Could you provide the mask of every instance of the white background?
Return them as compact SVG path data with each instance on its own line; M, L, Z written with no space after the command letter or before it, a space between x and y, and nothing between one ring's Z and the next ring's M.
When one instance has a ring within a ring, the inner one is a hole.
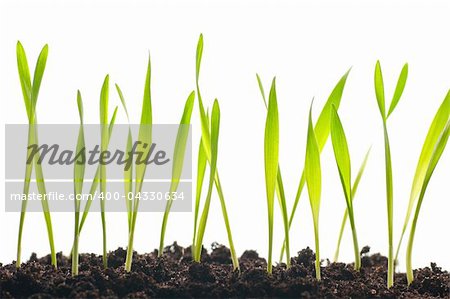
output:
M239 255L246 249L256 249L265 257L267 250L267 222L263 154L265 112L254 74L260 72L267 90L272 76L277 76L281 134L280 157L289 207L292 205L304 160L308 108L312 97L316 98L313 112L315 119L334 85L347 69L352 67L344 93L340 113L347 134L355 173L368 147L373 143L373 150L355 201L356 221L360 245L371 245L373 252L387 253L387 229L382 128L373 88L373 69L378 58L382 64L388 104L393 92L398 75L404 63L409 62L409 77L403 97L387 125L390 133L394 172L395 236L397 241L405 213L415 167L428 127L450 84L449 7L442 3L428 1L393 4L389 1L364 2L335 2L312 1L297 5L293 2L241 1L212 2L206 1L99 2L85 1L2 1L0 12L0 71L1 133L4 141L4 123L27 123L16 67L15 48L17 40L23 41L32 69L41 47L47 42L51 48L37 108L40 123L77 123L76 90L81 89L84 99L86 122L98 123L100 86L106 73L111 74L111 81L120 83L127 99L133 122L139 122L147 55L151 52L153 70L152 93L155 123L178 123L187 94L195 87L195 50L199 33L203 32L205 39L201 83L205 104L210 105L215 97L219 98L222 112L219 159L219 166L236 247ZM419 220L413 256L413 267L427 266L433 260L449 270L450 264L448 171L450 164L450 154L445 152L428 189ZM323 193L320 219L322 258L332 258L345 205L330 142L323 151ZM42 256L50 251L42 213L29 213L26 217L22 259L27 260L33 250ZM292 253L314 244L309 202L304 191L291 232ZM151 252L159 243L161 213L140 213L134 247L140 252ZM15 259L19 214L6 212L0 210L0 262L8 263ZM168 244L175 240L188 246L192 235L193 213L171 214L166 239ZM73 213L52 214L57 250L67 254L72 243ZM82 235L80 251L101 253L101 215L91 214ZM107 214L109 250L127 245L126 214ZM204 244L215 241L228 244L216 193L213 198ZM341 250L341 259L350 262L353 256L350 232L347 227ZM274 258L278 257L283 231L277 208L275 229ZM199 138L198 106L193 113L194 150ZM111 106L120 104L111 88ZM124 113L120 110L117 122L127 122ZM405 246L399 261L403 272ZM0 174L4 181L4 169Z

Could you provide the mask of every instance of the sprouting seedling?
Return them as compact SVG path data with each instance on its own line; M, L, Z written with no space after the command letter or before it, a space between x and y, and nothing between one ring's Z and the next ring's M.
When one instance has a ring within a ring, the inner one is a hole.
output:
M328 139L330 131L330 127L331 107L333 105L338 109L341 101L344 89L349 73L351 69L349 69L340 79L334 88L329 96L327 101L323 107L318 119L315 125L314 130L320 153L322 151ZM303 169L299 183L293 206L289 218L289 228L291 227L297 208L301 195L303 189L305 184L305 177ZM285 243L283 243L280 256L280 262L283 258L285 249Z
M202 142L201 142L203 153L199 153L199 155L204 155L211 167L211 137L208 118L203 103L199 86L199 78L203 49L203 36L201 33L197 44L196 59L196 88L199 107L202 135ZM221 205L222 213L226 228L233 265L234 269L239 269L239 264L235 249L233 240L224 196L221 184L218 170L216 168L214 176L214 181L219 197ZM195 243L192 251L199 251L201 255L202 248L197 248ZM195 238L197 234L196 231L198 229L194 226L194 232ZM203 186L197 186L197 190L202 187ZM198 220L193 220L195 224ZM199 181L203 182L203 179Z
M289 233L287 209L282 180L278 159L279 151L279 124L278 109L275 78L274 77L269 96L269 104L267 108L267 113L265 130L264 149L265 172L268 213L269 237L269 249L267 269L268 273L272 273L273 222L275 189L277 192L278 200L282 214L285 233L287 258L287 267L290 267ZM265 104L266 103L263 89L260 83L261 94L262 93ZM259 75L258 77L258 81L260 84Z
M124 171L124 188L126 203L127 214L128 226L128 234L131 227L132 213L132 204L133 194L132 183L133 185L133 162L131 162L128 168L125 164ZM118 84L115 84L117 92L121 101L124 110L127 118L128 124L128 131L126 149L126 161L133 161L133 155L131 154L132 148L133 140L130 123L130 120L124 96Z
M366 167L368 159L370 154L371 148L369 148L360 166L356 177L354 180L351 190L351 196L353 202L361 179ZM346 208L343 216L340 229L336 248L334 258L334 262L337 262L339 257L340 247L346 223L347 223L348 216L348 212L347 208Z
M100 96L100 117L101 139L101 153L103 153L107 150L109 138L108 117L109 88L109 75L107 75L104 80ZM103 254L102 259L104 268L107 268L108 263L107 250L107 236L105 202L106 204L106 186L107 182L106 171L106 163L100 163L100 198L101 212L102 230L103 250Z
M72 256L72 275L74 276L78 275L79 259L78 249L80 230L79 232L80 215L80 211L81 199L79 198L82 194L85 170L85 165L86 161L85 152L86 151L85 146L84 128L83 113L83 107L82 98L79 90L77 93L77 104L79 113L80 123L76 149L76 160L74 166L74 192L75 198L74 202L75 208L75 215L74 236Z
M387 120L397 105L403 92L406 83L408 72L408 64L405 64L400 74L397 84L390 106L388 113L386 115L385 106L385 101L384 86L381 68L379 61L377 61L375 69L374 80L376 97L381 117L382 117L384 137L385 155L386 185L386 190L388 222L388 241L389 245L388 254L388 266L387 287L389 288L393 286L394 280L394 267L395 265L393 247L393 182L392 165L389 138L387 128Z
M31 153L31 145L38 144L36 105L41 84L46 65L48 53L48 46L46 45L43 47L38 57L34 72L33 82L31 82L30 72L25 51L21 43L18 40L16 50L19 77L20 81L29 124L28 129L28 145L27 158ZM46 188L41 164L36 162L41 158L38 152L32 162L26 165L23 193L25 198L22 202L18 238L16 267L20 267L21 263L21 246L24 223L27 207L27 203L33 166L35 167L36 179L38 190L43 199L41 203L46 224L49 241L51 254L51 263L56 269L57 265L56 253L54 245L54 241L52 224L50 211L48 202L45 196L46 192Z
M139 127L137 151L142 152L143 158L148 156L150 147L145 145L150 145L152 142L152 127L153 121L152 114L151 91L151 61L149 56L146 76L144 90L143 100L140 125ZM132 204L131 216L128 240L127 255L126 257L125 268L127 272L131 271L133 252L134 235L139 205L140 195L142 188L147 165L144 163L136 163L135 172L135 192Z
M98 165L95 173L93 181L92 181L89 193L89 196L84 208L79 227L79 233L81 234L82 229L89 213L91 205L92 205L93 199L96 192L97 191L100 180L100 165ZM111 136L113 132L115 121L117 113L118 107L116 106L115 108L112 116L109 123L108 144Z
M357 238L356 227L354 218L353 201L351 185L351 161L347 141L343 127L336 109L333 105L331 111L331 136L334 154L340 178L343 189L349 218L352 231L352 235L354 248L355 262L354 266L355 270L359 271L361 264L361 259L359 251L359 247Z
M220 122L220 108L217 99L214 102L212 111L211 116L211 122L210 135L211 139L210 148L211 149L210 172L208 188L207 196L206 197L203 210L198 227L197 237L195 245L195 252L194 259L196 262L200 262L202 249L203 239L206 227L209 212L212 193L216 171L218 151L218 145Z
M406 261L407 277L408 285L411 284L414 278L412 267L412 252L415 234L418 219L420 211L423 201L426 190L432 175L446 146L449 137L450 131L450 121L448 121L444 129L437 142L430 160L428 165L419 196L413 220L411 225L411 229L407 249Z
M162 223L160 238L160 242L158 254L160 256L162 255L164 247L164 241L165 233L167 225L168 218L173 202L173 196L176 191L178 187L183 168L186 149L189 133L190 123L195 97L195 93L193 90L188 97L186 101L183 113L178 130L175 144L174 148L174 152L172 162L172 177L170 186L169 191L169 200L167 201Z
M436 114L431 124L424 142L420 156L417 165L410 193L409 202L399 242L397 247L395 259L397 260L403 239L415 204L422 188L427 169L437 143L443 131L450 116L450 91L449 91L436 113Z
M316 279L321 280L321 268L319 238L319 216L321 196L321 174L320 151L314 131L312 123L312 103L309 114L307 140L304 173L308 191L309 198L313 219L315 243L315 255L316 259L315 264Z

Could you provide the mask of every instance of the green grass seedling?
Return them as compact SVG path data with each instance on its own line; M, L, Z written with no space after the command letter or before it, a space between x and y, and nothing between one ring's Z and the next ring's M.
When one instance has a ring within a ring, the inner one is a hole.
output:
M162 256L163 251L164 247L164 241L168 218L173 201L173 195L177 190L182 172L184 163L185 154L189 133L190 122L194 104L195 98L195 93L193 90L186 101L183 113L178 130L176 140L174 147L174 152L172 162L172 177L170 186L169 191L169 199L166 204L166 208L164 213L163 218L161 229L159 250L157 255Z
M211 168L211 136L208 118L203 103L199 86L199 81L200 69L203 51L203 35L201 34L198 41L196 55L196 84L197 96L199 107L201 125L202 135L202 143L201 141L202 149L199 153L199 156L202 160L204 155ZM234 269L239 269L239 264L235 249L231 231L231 228L222 187L221 184L218 170L216 168L214 175L214 181L219 197L221 205L222 213L228 237L229 245ZM194 242L196 243L192 249L192 252L202 252L202 247L198 248L197 246L198 242ZM198 237L197 227L194 227L194 239ZM196 226L198 213L195 213L194 226ZM197 190L202 187L197 185ZM202 175L202 169L200 169L200 175ZM203 182L203 179L197 181ZM197 204L197 197L196 199L196 206Z
M28 145L27 158L31 153L31 149L30 145L38 144L37 120L36 113L36 105L48 55L48 47L46 44L42 49L37 60L34 72L33 82L31 82L30 72L25 51L21 43L18 40L16 50L18 71L25 105L29 124L28 131ZM47 193L41 164L37 163L40 158L39 152L34 158L32 163L26 165L23 193L26 198L22 202L18 238L16 267L19 268L21 264L21 251L22 237L27 206L27 200L29 193L30 184L33 167L34 164L35 170L36 180L38 191L43 198L42 203L43 212L46 224L51 254L51 263L56 269L57 265L56 253L54 243L53 231L50 211L48 201L44 195Z
M312 103L309 114L307 140L304 173L308 191L309 198L313 219L315 243L315 255L316 259L315 264L316 279L321 281L321 267L319 237L319 217L321 197L321 171L320 152L315 133L314 132L312 121Z
M343 189L347 207L347 211L349 218L352 231L352 235L354 248L355 262L354 267L358 272L361 266L361 261L354 217L353 202L351 186L351 161L346 136L339 116L335 107L332 105L331 122L331 136L334 154L340 178Z
M81 202L79 196L81 196L83 191L83 186L85 170L85 165L86 161L85 152L86 151L85 146L84 128L83 111L83 107L82 98L79 90L77 93L77 103L79 114L80 121L80 125L76 149L77 160L75 161L74 168L74 192L75 198L74 202L75 208L75 215L74 236L72 256L72 275L74 276L78 275L79 257L78 251L79 239L80 206Z
M387 120L397 105L403 92L406 83L408 72L408 65L405 64L400 74L397 84L390 106L388 113L385 112L385 102L384 85L380 63L377 61L375 69L374 80L376 97L383 124L385 155L386 186L386 190L388 223L388 241L389 245L388 252L388 266L387 287L389 288L393 286L394 280L394 271L395 261L393 245L393 182L392 163L389 138L387 128Z

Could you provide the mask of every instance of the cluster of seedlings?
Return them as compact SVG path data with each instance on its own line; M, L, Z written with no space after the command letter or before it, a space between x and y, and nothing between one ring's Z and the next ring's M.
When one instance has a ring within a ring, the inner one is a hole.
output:
M317 280L321 280L321 269L319 223L322 184L321 175L321 153L330 135L336 163L347 208L343 216L334 261L338 260L340 246L346 223L350 221L355 259L354 267L357 272L361 266L360 248L358 242L353 205L357 189L370 154L370 147L353 180L350 154L344 127L338 112L350 69L340 79L332 91L315 124L312 115L313 100L310 107L306 137L306 147L305 162L292 209L289 215L279 161L279 118L275 77L272 82L267 99L261 79L257 74L257 81L267 111L264 140L264 157L268 220L268 238L269 246L267 272L272 274L273 236L275 196L278 200L284 227L284 237L279 260L285 261L288 269L291 262L289 233L303 189L306 184L312 213L315 241L315 273ZM386 105L383 79L380 63L376 62L374 80L375 93L383 126L385 158L386 194L388 229L388 265L387 288L394 285L394 268L406 231L410 228L406 258L407 277L409 285L414 279L411 262L414 239L418 218L428 184L447 143L450 132L450 91L446 96L436 113L426 136L417 165L400 239L394 252L393 227L393 175L387 122L399 102L406 84L408 73L408 64L402 68L388 111ZM199 37L196 54L196 86L186 100L174 147L170 194L177 190L183 167L192 113L196 97L198 101L201 129L201 139L199 143L194 208L194 223L191 250L194 261L200 262L213 189L217 191L227 232L232 263L235 270L239 270L239 264L235 249L223 191L217 166L220 123L220 110L219 101L215 99L211 110L205 109L200 90L199 79L203 48L203 35ZM29 123L28 145L38 144L36 106L49 48L45 45L38 57L32 80L25 52L20 42L17 42L17 61L21 86ZM128 224L128 244L124 268L129 272L132 268L134 234L139 208L139 199L147 164L137 164L123 170L124 194L133 194L132 198L126 201ZM146 74L140 125L137 138L139 149L145 156L149 149L141 146L145 143L150 144L152 139L151 63L149 57ZM109 76L106 76L101 89L100 100L101 152L106 151L113 131L118 106L109 119ZM74 237L71 254L73 275L78 275L79 241L92 201L86 202L83 211L79 200L75 200ZM31 163L26 165L23 193L28 195L33 167L39 194L47 194L44 177L38 154ZM99 190L101 195L107 192L107 166L99 164L89 190L91 197ZM49 239L52 265L57 267L50 209L47 200L41 200ZM74 165L74 195L83 194L85 163L81 156ZM83 108L82 96L78 90L77 100L80 122L76 153L85 151ZM103 251L103 267L108 267L105 201L101 200L101 212ZM161 226L160 241L158 254L162 255L165 243L164 239L173 200L168 198ZM27 204L25 199L22 204L18 237L16 267L21 267L21 243ZM118 84L114 85L129 124L130 120L124 95ZM127 159L133 159L132 152L133 138L130 126L126 147ZM208 164L207 190L201 211L202 193Z

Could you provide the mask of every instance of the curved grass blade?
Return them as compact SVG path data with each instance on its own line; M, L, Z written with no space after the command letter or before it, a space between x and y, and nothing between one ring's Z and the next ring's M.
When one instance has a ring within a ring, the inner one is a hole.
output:
M406 83L408 75L408 64L406 63L403 67L399 76L396 87L390 106L387 117L388 118L394 110L398 103L404 90Z
M168 218L173 201L172 194L176 192L179 183L183 168L186 148L190 127L190 123L195 97L195 93L193 90L186 101L183 113L178 130L175 144L174 149L171 184L169 190L170 197L166 204L166 208L164 213L161 230L160 239L160 244L158 254L161 257L163 252L164 246L164 241L165 233L167 225Z
M198 161L197 169L196 192L195 202L194 215L194 225L193 240L192 244L191 251L192 256L194 256L196 250L195 245L197 233L197 228L199 212L201 196L207 162L206 155L204 151L203 142L202 137L200 140L198 152L198 157L197 161Z
M147 157L149 153L150 145L152 142L152 114L151 91L151 61L149 56L145 83L143 100L140 125L138 136L138 144L136 151L143 152L142 157ZM142 189L143 182L146 170L146 163L137 163L136 160L135 175L135 193L133 203L131 222L131 226L128 239L127 255L126 257L125 268L127 272L131 271L133 251L134 235L139 205L140 193Z
M74 167L74 192L75 198L74 202L75 208L75 226L73 247L72 258L72 268L71 266L72 275L74 276L78 275L78 262L79 256L78 252L79 236L80 205L80 202L79 196L82 195L85 170L86 157L85 156L85 145L83 113L83 107L82 98L79 90L77 93L77 102L80 120L80 125L78 139L76 149L76 156L77 158Z
M128 131L126 149L126 158L125 156L126 161L130 161L130 163L126 163L124 169L124 188L126 204L128 221L128 231L131 227L132 209L133 189L132 191L133 177L133 155L131 154L132 148L133 140L130 123L130 120L126 104L125 99L121 90L118 84L115 84L116 88L118 94L127 118L129 130Z
M415 213L412 224L408 243L406 261L407 275L408 285L410 285L414 279L412 267L412 251L414 240L417 223L420 211L423 201L426 190L433 173L445 148L446 147L450 132L450 121L447 123L445 128L440 136L438 141L435 147L431 158L427 167L426 175L425 175L416 208Z
M328 139L330 131L330 121L331 113L330 115L331 106L334 105L338 110L340 105L345 85L349 74L351 70L351 67L340 79L330 94L327 101L323 107L318 119L315 125L314 130L318 145L319 150L321 153ZM297 208L305 183L304 169L303 169L294 202L290 215L289 220L289 228L291 227ZM284 255L285 249L285 245L283 241L283 243L280 256L280 260L282 260Z
M368 151L367 151L363 161L360 166L359 170L353 184L351 191L351 195L352 201L356 198L355 197L359 184L360 181L364 172L370 153L371 149L370 147ZM349 210L345 209L341 225L338 239L337 244L337 246L334 257L334 262L337 262L339 257L340 245L342 240L343 234L347 220L348 216L348 211Z
M211 147L210 149L211 142L211 138L209 130L208 118L206 113L204 107L199 87L199 78L201 62L203 50L203 35L201 34L197 45L196 58L196 83L197 95L199 106L201 124L202 134L202 143L207 160L211 166ZM218 170L216 168L215 178L214 180L217 192L218 192L220 202L224 221L227 233L232 260L234 269L239 269L239 264L235 249L231 231L231 228L229 220L224 196L221 184ZM201 251L201 248L194 248Z
M309 114L308 130L304 172L308 191L308 193L313 218L315 242L316 260L315 265L316 279L319 280L321 279L319 235L319 218L321 195L321 174L320 151L313 128L312 121L312 103Z
M196 262L200 262L202 249L203 239L206 227L209 211L211 199L212 192L216 170L218 151L218 143L220 123L220 108L217 99L215 99L213 107L211 117L211 142L210 146L211 150L211 156L209 184L207 196L205 200L203 211L200 220L195 248L196 248L194 259Z
M279 128L278 111L276 94L275 83L275 78L272 83L272 86L269 97L269 105L267 110L267 114L265 127L264 150L264 157L266 190L268 214L268 224L269 246L267 269L268 273L272 274L272 255L273 233L273 223L275 187L277 182L278 166L279 138Z
M399 243L396 251L395 260L397 260L399 252L407 227L409 223L412 211L422 188L427 169L437 143L450 117L450 91L449 91L436 113L427 133L417 165L411 189L407 211L404 222Z
M385 107L385 99L384 86L382 73L381 66L379 61L376 62L374 81L376 97L380 113L384 121L386 120Z
M344 193L347 207L347 211L350 219L350 223L352 231L354 249L355 261L354 267L358 272L361 266L361 261L354 217L353 202L351 186L351 163L347 140L345 134L342 124L336 109L333 105L332 109L331 124L331 136L334 154L340 177L340 178Z

